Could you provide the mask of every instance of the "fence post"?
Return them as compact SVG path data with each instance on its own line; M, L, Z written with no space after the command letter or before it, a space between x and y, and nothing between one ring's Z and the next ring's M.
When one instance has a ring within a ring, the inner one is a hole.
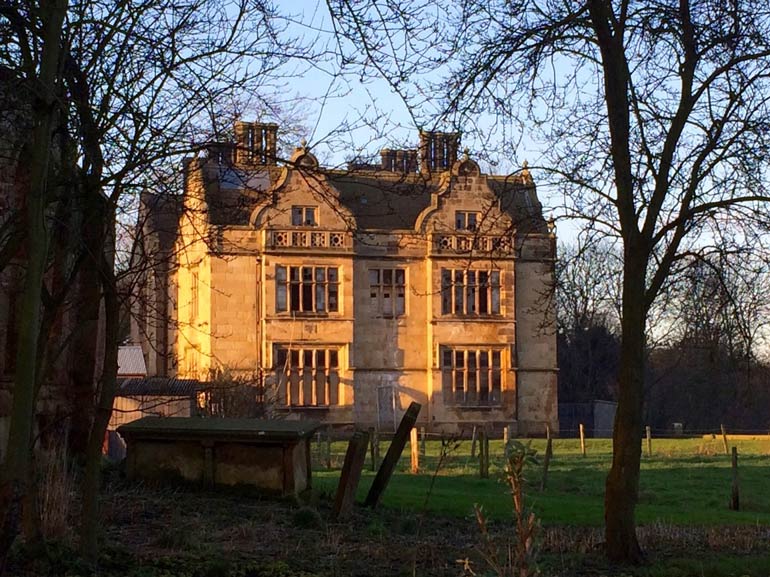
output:
M547 483L547 479L549 466L553 451L552 446L552 440L550 431L550 427L546 424L546 433L547 441L543 464L543 470L540 488L541 492L545 490Z
M647 449L648 457L652 457L652 443L651 428L648 424L648 426L646 426L646 431Z
M410 432L410 439L411 461L411 474L418 474L419 470L419 454L418 435L417 428L413 427Z
M725 455L729 455L730 453L729 449L727 436L725 427L722 423L722 425L720 425L723 442L724 447Z
M329 470L332 468L331 463L331 443L332 429L330 425L327 429L326 433L325 458L326 469Z
M472 431L472 437L471 454L471 458L474 458L476 455L477 432L477 428L474 424Z
M583 423L580 423L579 426L580 441L581 451L583 457L586 457L585 433Z
M740 496L738 472L738 455L737 446L732 446L732 481L730 505L729 509L736 511L740 511Z
M488 478L489 474L488 470L489 462L488 452L489 446L488 434L483 430L478 431L479 450L479 472L480 478Z
M421 454L424 458L426 455L426 438L427 436L425 427L420 427L421 443L420 448Z
M508 443L510 439L510 425L506 425L503 430L503 438L504 448L507 447Z

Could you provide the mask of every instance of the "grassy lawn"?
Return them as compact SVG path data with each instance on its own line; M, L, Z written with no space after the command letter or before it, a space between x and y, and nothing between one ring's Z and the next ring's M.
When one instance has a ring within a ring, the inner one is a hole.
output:
M643 456L638 513L639 524L662 523L676 525L770 525L770 493L766 490L770 479L770 440L738 440L729 442L738 446L741 495L741 512L728 510L731 481L730 457L725 456L721 439L699 439L653 440L653 457ZM511 518L510 499L500 478L503 456L503 441L491 441L490 479L479 479L477 460L470 457L470 441L464 441L446 455L439 469L440 441L428 441L426 457L421 459L421 474L409 474L409 445L381 503L386 507L462 517L471 515L475 502L482 506L490 518ZM611 440L587 439L587 457L581 455L578 439L556 439L549 473L547 490L540 492L541 466L537 464L529 467L528 503L545 526L556 525L599 527L603 522L604 480L611 463ZM320 459L323 446L314 445L314 487L324 493L335 493L346 444L334 443L332 447L332 470L326 471ZM373 479L368 460L358 493L362 500ZM539 456L544 453L545 440L531 441ZM383 456L389 444L383 443L381 449Z

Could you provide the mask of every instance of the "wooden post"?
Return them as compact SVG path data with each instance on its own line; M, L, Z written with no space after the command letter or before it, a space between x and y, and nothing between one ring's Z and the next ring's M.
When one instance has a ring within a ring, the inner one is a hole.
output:
M647 449L648 457L652 457L652 443L651 428L648 424L648 426L646 426L646 431Z
M421 456L425 457L426 455L426 442L427 442L426 438L427 436L425 427L420 427L421 444L420 447Z
M504 448L507 447L508 443L510 439L510 425L508 425L504 427L503 432L503 438Z
M326 433L325 455L325 459L326 469L329 470L331 469L331 446L332 428L328 426Z
M489 474L489 458L488 454L489 448L489 443L488 434L483 430L478 432L479 450L479 472L480 478L488 478Z
M370 427L369 430L370 452L371 458L371 471L376 471L379 464L379 437L378 433L375 429Z
M474 424L472 431L472 437L471 454L471 458L474 458L476 455L477 432L477 428Z
M730 505L729 507L731 510L738 511L740 510L740 496L738 472L738 455L737 446L732 446L732 481Z
M419 454L418 435L417 428L413 427L410 432L411 465L411 474L419 474Z
M364 466L369 442L369 434L362 431L356 431L349 442L338 486L334 504L333 515L335 519L341 519L349 514L354 503L356 491L361 477L362 470Z
M729 449L727 436L725 427L722 423L721 427L721 431L723 442L724 447L725 455L729 455L730 453Z
M402 419L386 454L374 480L365 501L365 506L376 507L393 473L404 448L411 431L415 424L421 408L420 403L412 402L405 413Z
M480 478L484 478L484 474L483 470L484 466L483 451L483 442L484 432L482 431L478 434L479 438L479 452L478 456L479 462L479 474ZM472 453L474 448L472 444ZM474 443L475 445L475 440Z
M582 456L584 457L586 456L585 435L584 426L581 422L579 425L580 443Z
M540 488L541 492L545 490L547 483L547 479L549 466L553 451L552 446L552 439L550 433L550 429L551 428L547 427L546 432L547 437L547 441L543 464L543 470Z

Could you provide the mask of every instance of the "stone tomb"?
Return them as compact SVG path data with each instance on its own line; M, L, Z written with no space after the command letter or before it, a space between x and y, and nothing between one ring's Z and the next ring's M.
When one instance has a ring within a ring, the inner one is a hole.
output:
M296 494L311 486L310 438L319 425L316 421L281 421L273 420L183 417L145 417L117 428L127 443L126 469L129 478L160 481L171 480L199 483L206 485L252 486L264 491L286 495Z

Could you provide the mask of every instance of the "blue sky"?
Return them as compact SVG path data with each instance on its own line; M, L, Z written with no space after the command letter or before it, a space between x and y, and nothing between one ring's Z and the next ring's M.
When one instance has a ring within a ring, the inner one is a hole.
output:
M300 98L301 124L306 132L304 136L323 165L328 166L344 165L353 155L368 156L378 160L378 151L384 147L416 147L418 137L412 113L417 116L429 116L432 110L411 110L385 81L370 75L363 79L354 75L344 76L337 75L339 63L332 58L315 66L303 70L301 79L291 83L291 93ZM502 129L498 127L488 139L481 135L466 135L461 146L470 148L470 155L479 160L484 172L505 174L516 171L524 160L536 166L540 158L539 146L526 135L509 126ZM336 44L325 0L296 0L279 6L280 10L289 11L294 17L290 30L292 34L313 40L315 46L335 48ZM558 226L561 239L574 237L577 231L577 223L559 222ZM515 146L515 158L496 153L503 149L500 138L508 138L519 143ZM534 176L539 185L538 192L547 214L550 192L535 171ZM478 120L483 134L485 121L490 128L495 119L482 119Z

